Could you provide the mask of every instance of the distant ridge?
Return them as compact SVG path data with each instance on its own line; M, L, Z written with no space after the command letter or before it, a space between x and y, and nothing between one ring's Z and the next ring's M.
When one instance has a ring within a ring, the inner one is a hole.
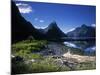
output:
M95 32L96 34L95 30L96 32L95 27L85 25L84 23L83 25L80 26L82 27L78 27L74 29L74 30L67 33L66 35L69 37L75 38L82 37L84 38L93 37L95 38L96 36Z

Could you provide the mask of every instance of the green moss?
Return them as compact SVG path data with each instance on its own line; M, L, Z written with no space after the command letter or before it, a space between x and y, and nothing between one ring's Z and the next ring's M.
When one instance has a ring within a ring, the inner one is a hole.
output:
M96 62L94 61L90 61L92 62L84 62L77 65L76 70L87 70L96 69Z
M44 47L45 49L45 45L47 44L47 41L43 40L39 41L41 40L33 40L30 42L29 40L26 40L22 41L12 45L12 53L16 53L20 51L21 50L26 50L31 52L34 51L41 51Z
M28 40L24 40L24 41L19 42L12 45L12 53L13 55L23 57L25 60L30 59L42 59L42 56L39 54L33 54L33 52L38 52L42 50L44 48L45 48L46 43L47 45L47 41L43 40L30 40L32 41Z

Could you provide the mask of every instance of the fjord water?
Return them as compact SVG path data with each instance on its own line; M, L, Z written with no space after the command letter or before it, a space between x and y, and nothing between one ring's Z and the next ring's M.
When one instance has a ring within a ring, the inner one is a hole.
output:
M83 50L85 55L91 55L96 52L96 45L94 40L89 40L91 41L65 41L64 43L65 45L73 48L77 48Z

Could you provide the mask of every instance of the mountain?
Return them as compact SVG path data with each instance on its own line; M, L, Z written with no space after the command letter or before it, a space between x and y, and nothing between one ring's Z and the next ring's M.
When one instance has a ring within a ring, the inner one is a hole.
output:
M95 39L96 36L95 31L96 33L95 27L85 25L84 23L81 27L78 27L72 31L68 32L67 35L68 37L77 38L84 37L82 38L94 37Z
M12 43L23 40L27 39L29 36L33 36L34 38L39 39L43 37L43 35L38 31L39 30L34 27L33 26L31 23L24 19L24 17L22 17L19 11L17 6L16 6L14 2L11 2L11 21L12 19L11 25L12 23L11 27L11 31L12 33L11 32L12 38Z
M67 36L64 34L65 33L61 31L59 27L58 27L56 22L55 21L51 23L48 27L44 29L44 33L46 34L47 39L50 39L55 40L62 39L60 38Z
M50 24L47 28L43 29L38 29L34 27L31 23L24 19L26 18L22 17L22 15L20 13L18 8L14 2L12 2L11 5L11 21L12 19L11 23L12 25L11 26L11 30L12 34L11 32L12 38L12 43L13 43L23 40L28 39L28 37L32 36L33 38L38 39L44 39L51 40L55 40L62 39L60 38L67 36L64 34L65 33L61 31L59 27L58 27L56 22L55 21Z

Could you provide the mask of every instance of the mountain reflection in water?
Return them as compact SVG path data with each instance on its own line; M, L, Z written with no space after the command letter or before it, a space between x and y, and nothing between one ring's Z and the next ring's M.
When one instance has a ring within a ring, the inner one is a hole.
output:
M89 54L87 55L94 53L95 53L96 49L96 46L95 41L91 40L92 41L66 41L63 43L67 46L80 49L84 50L85 54Z

